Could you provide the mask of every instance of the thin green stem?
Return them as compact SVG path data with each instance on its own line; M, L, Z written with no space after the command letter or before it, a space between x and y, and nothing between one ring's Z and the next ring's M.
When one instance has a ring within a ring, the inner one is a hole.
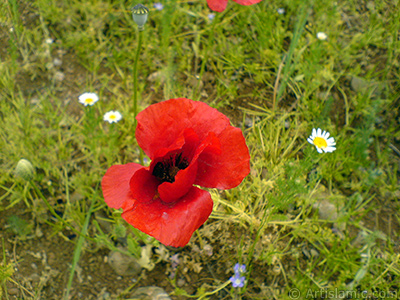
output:
M215 34L216 24L219 24L219 20L220 18L218 13L212 23L209 33L207 47L205 51L204 58L203 58L198 79L198 82L194 90L193 94L195 99L199 96L198 94L200 86L201 81L203 80L203 76L205 71L206 64L207 64L210 53L210 50L213 46L214 38ZM196 69L195 72L197 71Z
M137 30L138 41L138 45L136 51L134 62L133 71L133 75L134 95L133 93L134 100L133 98L134 106L133 108L134 112L134 126L136 129L137 125L137 122L136 117L138 113L137 103L138 85L138 64L140 52L141 48L142 48L143 32L142 30ZM139 154L140 163L143 165L143 151L141 148Z
M299 44L300 38L304 30L305 24L310 13L310 10L313 4L313 0L311 0L303 3L303 4L298 15L298 19L293 33L293 37L288 51L284 58L284 65L282 73L282 79L282 83L279 87L276 97L276 103L274 96L273 111L274 111L284 92L291 76L294 70L295 62L292 61L292 57L297 46Z
M89 223L90 218L92 214L95 202L95 198L96 200L95 194L93 194L90 207L88 212L86 216L84 224L82 228L82 234L79 238L74 251L73 260L71 267L71 269L69 279L67 285L66 293L64 299L67 300L69 299L69 295L75 271L78 261L79 261L85 238L85 237Z
M210 296L217 293L229 285L232 282L229 280L227 281L219 286L219 287L211 292L207 292L202 295L198 298L200 300L208 296Z
M204 249L204 243L202 238L198 230L195 231L197 236L199 239L200 248L203 249Z
M134 111L135 123L135 128L137 124L137 122L136 117L138 112L137 112L138 82L138 63L140 54L141 46L142 48L143 31L137 31L138 40L138 44L135 55L133 70L133 75L134 95L133 93L134 100L133 98L134 104L134 108L133 106Z

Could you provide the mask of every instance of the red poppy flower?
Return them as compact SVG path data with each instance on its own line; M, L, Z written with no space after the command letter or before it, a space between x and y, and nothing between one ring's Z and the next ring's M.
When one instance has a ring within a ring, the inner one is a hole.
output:
M228 0L207 0L208 5L210 9L214 11L221 12L225 10L228 2ZM258 3L262 1L263 0L232 0L235 2L241 5L250 5Z
M122 217L134 227L152 236L165 245L181 247L188 243L192 235L208 218L212 211L213 205L210 193L193 185L209 188L230 189L240 184L250 171L250 156L241 130L230 125L230 121L226 116L204 103L182 98L162 102L152 105L137 115L136 137L139 145L152 160L148 168L135 163L110 166L102 180L102 188L105 201L111 208L123 209Z

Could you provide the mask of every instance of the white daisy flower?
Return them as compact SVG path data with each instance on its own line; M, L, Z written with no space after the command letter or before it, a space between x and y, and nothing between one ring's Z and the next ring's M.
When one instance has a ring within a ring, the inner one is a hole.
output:
M90 105L91 106L99 100L99 97L94 93L85 93L81 95L80 95L78 99L79 99L79 102L86 106Z
M306 140L311 144L314 145L319 153L328 152L332 152L336 150L336 146L335 148L336 143L333 137L329 137L329 132L323 131L319 128L317 130L313 128L311 136Z
M105 120L103 121L108 121L110 123L115 123L121 120L122 119L122 115L117 111L110 111L106 113L103 118Z
M318 32L317 35L316 35L319 40L327 40L328 37L326 33L322 32Z
M277 10L278 14L282 15L285 14L285 9L283 8L278 8Z

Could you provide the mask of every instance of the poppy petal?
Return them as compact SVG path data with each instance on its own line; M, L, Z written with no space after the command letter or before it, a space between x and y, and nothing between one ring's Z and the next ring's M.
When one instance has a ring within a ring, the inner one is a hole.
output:
M156 156L156 150L163 148L169 148L173 145L177 145L177 140L183 146L183 141L182 137L185 130L189 129L193 129L198 136L200 141L204 140L207 136L209 132L213 132L217 135L221 133L227 126L230 126L230 121L226 116L202 102L192 100L184 98L178 98L161 102L150 106L137 115L137 119L138 123L136 131L136 136L138 144L148 156L153 160Z
M185 129L184 133L185 143L183 147L182 148L182 156L190 160L194 157L195 153L196 152L200 141L198 136L194 130L190 128L189 129Z
M210 9L214 11L221 12L225 10L228 2L228 0L207 0L207 3Z
M158 149L156 149L153 151L154 155L152 159L154 160L158 158L160 158L166 155L170 152L181 149L185 142L184 135L182 135L177 138L174 143L173 143L167 147Z
M221 153L219 140L216 138L215 134L211 133L209 135L195 150L192 160L189 166L185 169L179 171L175 177L175 181L173 183L165 182L161 184L158 188L158 190L161 200L168 203L173 202L177 200L186 194L188 190L192 187L195 181L197 176L198 164L198 157L204 152L209 152L215 155L219 155ZM184 148L192 150L191 144L187 142ZM190 152L188 151L182 151L185 152Z
M130 163L128 164L111 166L107 171L102 180L101 184L104 198L107 205L113 208L117 209L121 208L125 201L133 199L131 193L129 186L129 182L131 178L136 172L144 167L138 164L134 163Z
M221 153L219 141L213 133L210 133L208 137L197 147L191 161L190 165L185 169L178 172L175 178L175 183L170 183L166 182L159 186L158 190L160 195L161 199L166 202L172 202L183 196L191 187L194 183L196 179L197 175L198 164L197 161L199 156L204 152L211 152L217 155Z
M164 204L160 201L154 201L150 203L146 203L135 201L124 206L123 218L134 227L155 238L165 245L176 247L183 247L188 243L194 231L198 229L208 218L212 211L213 202L209 193L196 187L192 187L186 195L173 205Z
M197 159L193 158L197 149L199 143L199 139L197 135L193 129L186 129L184 132L185 143L181 150L181 155L190 162L189 166L177 172L174 183L166 182L162 183L158 188L158 190L161 200L168 203L173 202L184 196L190 189L193 185L196 179L197 171Z
M173 202L184 196L191 188L196 179L197 171L197 161L192 164L185 169L179 171L175 177L175 181L173 183L167 182L162 183L158 188L159 195L162 201L168 203Z
M240 184L245 177L250 173L250 158L249 151L242 133L240 129L232 126L229 126L219 135L217 137L220 143L221 154L219 154L212 151L204 151L198 158L198 166L197 177L195 183L197 185L210 188L227 189L233 188Z
M232 0L235 2L241 5L247 5L245 6L255 4L260 2L263 0Z
M157 189L161 182L154 176L152 174L147 168L142 168L136 172L131 178L129 184L131 192L132 198L138 200L136 201L147 203L152 201L158 197L157 193Z

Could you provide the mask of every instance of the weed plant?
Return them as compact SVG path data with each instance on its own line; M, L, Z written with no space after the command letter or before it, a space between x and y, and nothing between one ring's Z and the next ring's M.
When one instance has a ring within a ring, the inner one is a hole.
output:
M177 284L176 278L170 280L171 297L205 299L292 299L298 291L301 298L323 298L326 291L347 291L346 297L399 297L400 268L399 165L400 161L399 94L400 15L395 1L265 0L254 6L240 6L230 0L228 9L212 18L205 0L183 1L163 0L163 10L156 10L150 0L141 2L151 10L144 34L138 81L138 111L153 103L176 97L184 97L205 102L227 114L234 125L242 128L251 153L251 174L236 188L225 192L211 191L215 205L211 217L192 239L180 256L188 263L179 267L180 273L201 271L194 266L198 263L206 269L213 265L213 272L207 275L210 280L191 283L195 289L192 293ZM38 228L50 228L51 236L60 235L76 247L68 284L58 288L74 289L73 276L82 251L117 250L138 260L147 273L166 263L174 252L126 224L118 212L108 210L98 186L109 165L139 162L140 153L134 135L132 66L137 40L130 9L135 4L120 0L65 1L47 0L21 1L9 0L0 4L1 42L0 69L0 214L11 214L2 224L1 232L10 232L20 241L37 238ZM7 281L20 286L27 299L41 299L41 290L28 291L12 267L16 262L4 254L10 239L3 241L3 259L0 266L0 282L3 295L7 294ZM320 154L306 141L313 128L327 129L336 141L336 152ZM15 176L14 169L20 158L28 159L36 169L35 178L28 182ZM235 263L246 264L244 287L232 287L230 280ZM82 106L77 97L85 92L97 93L100 100L92 106ZM103 122L103 115L110 110L118 110L124 117L117 124ZM215 249L210 257L198 254L208 247ZM42 197L51 204L59 218L54 217ZM317 32L327 33L325 41L317 38ZM122 239L127 247L121 250L116 242ZM71 239L72 230L82 233Z

